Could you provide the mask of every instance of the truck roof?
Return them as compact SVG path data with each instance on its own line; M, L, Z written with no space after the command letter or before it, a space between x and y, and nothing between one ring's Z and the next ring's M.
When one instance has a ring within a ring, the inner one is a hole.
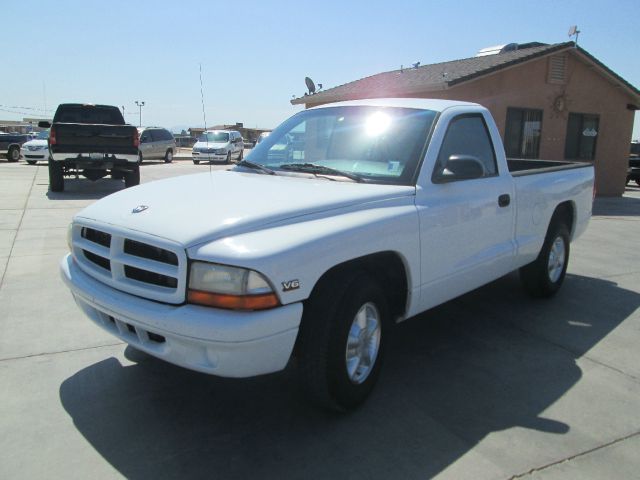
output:
M448 108L456 106L472 106L477 107L481 105L469 102L453 100L426 99L408 98L377 98L375 99L366 99L340 102L324 104L310 109L314 109L338 106L381 106L390 107L415 108L436 111L440 112Z

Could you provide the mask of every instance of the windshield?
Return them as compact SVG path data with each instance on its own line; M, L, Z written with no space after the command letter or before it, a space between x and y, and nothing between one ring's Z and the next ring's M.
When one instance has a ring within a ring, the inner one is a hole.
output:
M331 107L301 112L287 120L254 148L247 158L252 161L275 171L292 171L302 164L308 172L308 164L328 168L355 175L370 183L412 184L427 137L436 115L435 111L403 108L359 106Z
M225 132L206 132L198 137L198 142L229 142L229 134Z
M45 130L45 131L38 132L34 139L36 139L47 140L49 136L49 130Z

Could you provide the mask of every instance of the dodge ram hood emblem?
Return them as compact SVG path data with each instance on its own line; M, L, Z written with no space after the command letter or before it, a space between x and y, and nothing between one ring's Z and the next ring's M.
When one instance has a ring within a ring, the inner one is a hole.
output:
M133 209L131 213L139 213L149 209L149 206L143 205L139 205Z

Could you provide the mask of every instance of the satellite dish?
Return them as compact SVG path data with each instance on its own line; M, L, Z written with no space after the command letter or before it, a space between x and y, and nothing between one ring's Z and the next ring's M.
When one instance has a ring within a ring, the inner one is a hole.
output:
M569 30L568 35L570 37L576 34L577 32L577 25L572 25Z
M314 94L316 91L316 87L312 79L308 77L305 77L305 81L309 94Z

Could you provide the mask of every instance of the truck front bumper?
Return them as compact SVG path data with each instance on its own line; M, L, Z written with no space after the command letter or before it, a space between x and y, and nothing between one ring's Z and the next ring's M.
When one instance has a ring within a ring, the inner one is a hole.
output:
M297 335L302 313L302 303L296 303L268 310L243 312L218 309L187 304L173 305L159 303L128 294L104 285L82 271L69 254L61 260L61 276L70 289L76 302L86 315L100 327L136 348L168 362L193 370L224 377L248 377L275 372L284 369L291 355Z

